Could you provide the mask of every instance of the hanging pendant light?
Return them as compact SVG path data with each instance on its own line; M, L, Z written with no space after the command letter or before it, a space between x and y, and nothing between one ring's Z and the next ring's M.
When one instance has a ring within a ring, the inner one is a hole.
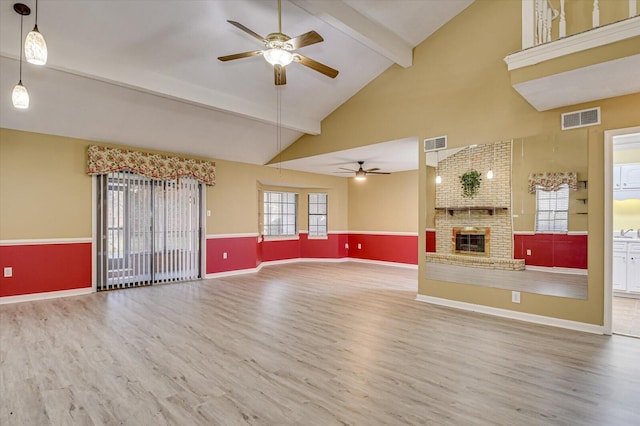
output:
M14 107L20 109L27 109L29 106L29 95L27 90L23 84L21 79L22 61L22 43L23 21L23 17L30 14L30 8L22 3L16 3L14 6L14 10L21 16L20 33L20 42L19 44L20 48L19 83L14 88L12 94L12 102Z
M36 0L35 19L35 25L32 31L29 32L25 41L25 58L29 63L37 65L45 65L47 61L47 46L44 38L38 29L37 21L38 11L38 1Z

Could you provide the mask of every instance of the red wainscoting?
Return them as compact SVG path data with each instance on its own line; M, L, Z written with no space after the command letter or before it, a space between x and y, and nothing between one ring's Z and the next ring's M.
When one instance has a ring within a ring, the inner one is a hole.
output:
M426 233L426 252L436 252L436 231L434 230L427 230Z
M67 243L63 244L49 244L15 245L0 246L0 297L76 289L91 287L91 258L92 254L91 243ZM5 278L3 273L4 267L13 267L13 276Z
M262 262L271 261L300 258L300 239L292 239L290 240L263 240L262 245Z
M300 258L343 258L348 256L348 250L345 246L348 242L348 238L347 234L329 234L326 239L309 239L307 233L300 233Z
M551 267L558 267L582 269L587 269L588 235L542 234L526 235L518 234L514 234L514 258L519 259L525 259L525 265ZM531 255L527 255L527 250L531 250Z
M406 235L363 234L356 234L349 234L348 240L349 242L349 257L353 258L412 264L418 264L418 236ZM360 248L357 247L360 243Z
M257 244L257 236L241 237L209 238L206 242L206 274L255 268L260 262L260 255ZM222 258L224 253L227 253L227 259Z

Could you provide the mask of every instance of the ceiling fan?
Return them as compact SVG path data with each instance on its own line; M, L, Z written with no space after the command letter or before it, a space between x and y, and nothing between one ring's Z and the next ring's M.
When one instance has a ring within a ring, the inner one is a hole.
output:
M335 172L338 173L355 173L354 177L357 180L365 180L368 174L391 174L388 172L379 172L380 168L363 169L364 161L357 161L359 166L358 170L354 170L340 167L340 169L345 170L345 172Z
M329 77L334 78L338 75L339 71L295 52L298 49L310 45L324 41L322 37L313 30L293 38L288 36L282 32L281 17L281 0L278 0L278 32L272 33L263 37L239 23L235 21L228 20L229 23L257 39L264 44L265 49L240 53L218 57L219 61L227 61L260 55L262 55L274 68L275 85L286 85L286 74L285 67L292 62L297 62Z

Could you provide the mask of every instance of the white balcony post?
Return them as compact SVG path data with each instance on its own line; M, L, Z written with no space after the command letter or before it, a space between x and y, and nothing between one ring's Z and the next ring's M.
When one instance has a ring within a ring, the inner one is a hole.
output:
M637 9L636 0L629 0L629 17L633 17L637 15Z
M535 27L536 23L535 10L535 0L522 0L522 48L523 50L533 46L537 44L536 42Z
M600 25L599 3L599 1L598 0L594 0L593 7L592 20L592 24L593 28L599 27Z
M565 0L560 0L560 11L559 32L559 38L567 37L566 36L566 28L565 7Z

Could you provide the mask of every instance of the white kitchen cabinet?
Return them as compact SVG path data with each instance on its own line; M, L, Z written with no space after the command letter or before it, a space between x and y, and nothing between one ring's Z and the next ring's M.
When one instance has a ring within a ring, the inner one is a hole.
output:
M613 190L617 190L621 189L621 165L614 165L613 168Z
M640 241L634 239L630 241L614 241L613 245L612 264L612 286L614 291L621 292L629 292L640 293Z
M640 243L628 243L627 263L626 278L626 290L633 292L640 292Z
M620 164L620 181L621 189L625 190L628 189L640 189L640 164Z
M622 252L618 251L613 251L613 260L612 267L613 273L612 278L613 290L623 291L627 291L627 255L626 251Z

